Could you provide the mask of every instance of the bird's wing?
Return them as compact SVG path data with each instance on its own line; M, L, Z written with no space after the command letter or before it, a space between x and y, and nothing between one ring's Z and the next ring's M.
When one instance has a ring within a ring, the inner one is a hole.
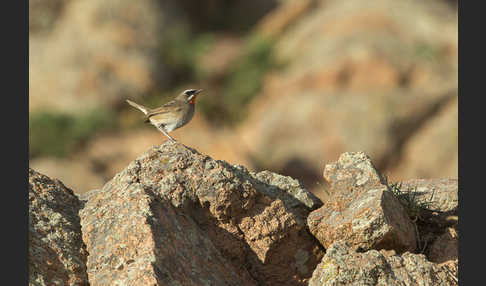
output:
M183 116L184 112L184 107L179 104L178 103L178 102L171 101L158 108L151 110L151 112L147 114L147 119L150 120L148 121L153 120L157 122L166 122L168 123L179 117Z
M164 111L157 113L150 114L147 118L149 121L161 123L166 124L168 124L172 122L181 118L183 114L182 109L177 109L172 112L166 111Z
M184 107L180 106L176 106L178 105L172 102L170 102L158 108L152 110L147 114L147 118L148 117L165 114L170 112L171 113L177 113L182 111Z

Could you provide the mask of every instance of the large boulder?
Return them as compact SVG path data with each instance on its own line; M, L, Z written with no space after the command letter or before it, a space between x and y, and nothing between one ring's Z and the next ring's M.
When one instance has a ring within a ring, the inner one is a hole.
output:
M233 166L223 161L215 160L179 143L167 142L161 146L152 148L132 162L101 189L85 194L86 204L80 214L84 240L89 254L87 265L90 284L124 283L128 285L166 284L170 285L191 284L234 285L306 285L315 266L323 255L323 249L307 230L306 219L308 213L322 204L317 198L307 191L294 179L269 172L253 173L240 166Z
M29 168L28 186L29 200L29 253L28 257L29 277L29 285L37 286L66 285L89 286L86 268L87 251L82 239L80 220L78 212L82 207L82 203L69 188L65 187L62 182L52 179Z
M390 185L376 169L368 156L361 152L344 153L337 162L326 165L324 176L329 184L330 198L324 205L295 179L268 171L252 172L241 166L214 159L182 144L169 142L153 147L133 161L101 188L77 196L59 181L29 169L29 285L294 285L404 285L457 285L458 256L457 179L412 180ZM413 195L412 203L419 203L421 213L414 213L414 221L410 220L409 206L403 201L409 193Z
M307 220L310 231L321 243L324 247L328 248L335 242L341 240L347 242L353 249L363 251L374 249L392 249L398 252L415 251L416 247L416 232L407 212L385 183L381 175L377 172L368 156L361 152L351 152L342 154L337 162L327 165L324 172L325 179L329 181L330 185L331 196L322 207L310 213Z

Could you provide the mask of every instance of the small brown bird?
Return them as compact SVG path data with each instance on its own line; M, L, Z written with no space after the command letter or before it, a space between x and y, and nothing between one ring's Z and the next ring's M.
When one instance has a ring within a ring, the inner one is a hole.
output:
M145 122L150 123L156 127L173 142L178 142L168 134L168 133L185 125L192 119L195 109L195 101L197 96L203 89L189 89L184 91L171 101L158 108L152 109L143 106L127 99L126 101L132 106L143 112L146 116Z

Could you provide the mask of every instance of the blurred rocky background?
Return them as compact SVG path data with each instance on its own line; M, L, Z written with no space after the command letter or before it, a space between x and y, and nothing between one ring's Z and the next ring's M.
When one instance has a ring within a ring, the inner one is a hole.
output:
M169 1L87 0L30 0L29 5L29 167L49 176L60 179L70 188L82 193L102 186L129 163L152 146L161 144L167 138L153 127L143 123L143 115L125 103L127 97L150 107L161 105L186 88L202 88L206 91L199 97L195 115L191 123L171 134L181 142L213 157L234 164L243 164L252 171L269 170L295 178L322 199L326 198L326 183L322 178L323 167L344 152L362 151L369 155L380 172L395 181L416 178L457 178L458 148L458 41L457 2L442 0L378 0L374 1L302 0Z

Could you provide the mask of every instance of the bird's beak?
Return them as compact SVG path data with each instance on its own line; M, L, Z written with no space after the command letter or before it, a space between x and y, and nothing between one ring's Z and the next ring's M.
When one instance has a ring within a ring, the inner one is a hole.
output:
M196 90L195 94L198 94L204 90L202 89L198 89L200 90Z

